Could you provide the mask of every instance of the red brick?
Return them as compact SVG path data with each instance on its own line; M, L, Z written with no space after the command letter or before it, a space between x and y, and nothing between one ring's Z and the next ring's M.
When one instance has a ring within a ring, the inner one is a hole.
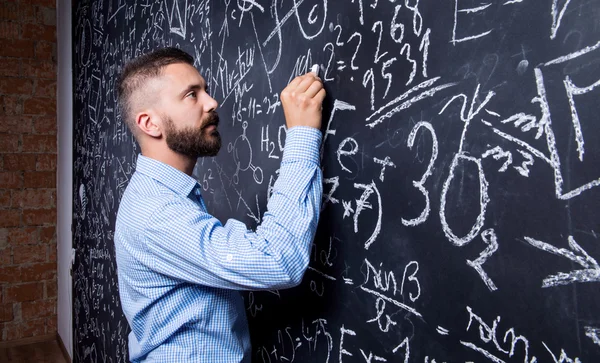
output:
M48 245L48 262L52 262L56 263L57 261L57 245L55 242Z
M20 266L20 271L21 281L24 282L32 281L51 280L56 279L57 267L56 262L46 262L44 263L37 263L28 265L24 265Z
M13 312L13 304L0 304L0 322L5 322L12 321L14 317Z
M39 239L40 243L56 243L56 226L49 226L47 227L38 227L39 229Z
M47 208L55 206L54 193L54 189L25 189L21 190L14 190L12 193L12 206L16 208L23 208L27 209L34 208Z
M4 325L5 337L5 341L10 341L20 339L22 336L22 328L19 322L8 322L8 323L1 324Z
M23 224L27 226L48 225L52 224L56 224L56 209L34 209L30 210L23 210Z
M23 112L23 100L16 96L1 96L2 101L1 104L0 115L12 116L21 115Z
M9 197L11 194L10 190L4 189L0 189L0 208L9 208L11 205L10 197Z
M33 92L33 80L31 79L20 78L10 77L0 77L0 93L7 95L31 95Z
M57 155L55 154L38 154L37 156L36 169L38 171L56 171L57 167Z
M17 285L7 286L5 289L4 302L19 302L39 300L43 297L43 282L33 282L31 283L25 283Z
M30 0L26 1L20 1L19 3L18 12L19 16L18 18L21 23L32 23L36 24L42 21L42 17L38 7L30 3ZM27 25L23 25L24 28Z
M4 1L0 3L0 19L14 20L18 20L19 18L19 8L17 3L15 2L10 2Z
M20 76L21 61L20 59L8 58L0 58L0 76Z
M20 37L20 25L18 22L6 21L0 21L0 38L9 39L16 39Z
M56 26L56 11L55 6L51 8L47 7L39 7L39 15L43 24L48 25Z
M11 154L4 154L3 156L4 162L3 166L5 171L33 170L35 170L36 162L36 155L32 154L18 154L15 153Z
M51 26L39 24L28 24L23 27L22 36L23 39L29 39L38 41L55 42L57 41L56 32L56 26Z
M28 77L51 79L55 80L57 75L56 72L56 66L55 62L48 60L38 60L28 59L23 61L22 68L22 75Z
M48 334L52 334L57 332L57 316L55 315L46 319L46 333Z
M11 134L6 134L2 133L4 134L0 134L0 152L6 152L10 153L19 152L19 136Z
M21 306L21 312L23 320L29 320L44 317L48 317L56 315L56 299L50 299L48 300L44 300L29 302L23 302Z
M51 196L50 197L52 201L52 205L53 207L57 207L57 191L54 187L51 192Z
M21 211L19 210L13 209L10 209L6 210L0 210L0 228L5 227L15 227L20 225L21 221Z
M38 336L46 334L46 319L42 318L40 319L30 320L22 322L22 338Z
M11 229L7 228L0 228L0 249L3 249L9 246L8 238L9 232ZM0 264L1 267L3 265L1 264Z
M35 43L31 40L17 39L0 39L0 56L6 57L29 58L33 58L35 54L34 47Z
M13 264L17 265L27 263L38 263L46 261L46 245L22 245L18 246L13 246Z
M41 60L50 60L54 61L56 58L56 43L52 43L43 41L38 41L35 46L35 58Z
M22 152L28 152L51 153L56 153L57 147L57 135L23 135L22 138L23 141Z
M15 133L19 134L22 133L27 133L32 131L33 120L31 116L0 116L0 132Z
M0 185L5 188L20 188L22 185L22 180L21 173L19 172L0 172Z
M56 115L49 115L45 116L39 116L33 118L33 128L36 133L41 134L56 134L57 130L57 122Z
M20 267L18 266L2 266L4 267L0 267L0 282L1 284L8 283L13 283L22 282L21 277L20 271Z
M20 228L12 228L8 230L8 242L14 246L18 245L31 244L36 244L40 242L40 232L38 227L22 227Z
M0 249L0 266L4 266L12 264L12 256L11 249L9 246L8 248Z
M43 80L38 80L35 88L34 95L40 97L47 97L55 99L56 98L57 82L54 80L45 80L41 79Z
M24 174L24 181L23 186L26 188L56 188L56 173L52 171L34 171L30 172L26 171Z
M46 286L46 298L53 298L57 297L57 288L58 288L56 279L52 280L49 280L45 282Z
M56 100L49 98L29 98L24 101L23 108L23 114L42 115L52 114L56 114Z

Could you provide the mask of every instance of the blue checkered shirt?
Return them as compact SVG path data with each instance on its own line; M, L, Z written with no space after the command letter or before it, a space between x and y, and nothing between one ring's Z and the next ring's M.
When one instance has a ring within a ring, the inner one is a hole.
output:
M313 238L316 231L322 193L322 176L319 166L319 150L322 136L319 130L306 127L294 127L288 131L280 171L261 224L252 232L240 221L229 219L225 225L208 213L200 195L200 186L194 178L164 163L139 155L136 168L120 204L116 223L115 240L119 290L123 310L131 328L129 336L129 358L133 362L250 362L251 350L249 332L241 290L279 289L292 287L300 283L307 267Z

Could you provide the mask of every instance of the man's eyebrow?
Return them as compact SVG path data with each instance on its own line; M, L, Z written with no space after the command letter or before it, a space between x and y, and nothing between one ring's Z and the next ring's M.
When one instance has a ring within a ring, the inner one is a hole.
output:
M191 91L195 91L202 90L206 87L205 86L204 84L192 84L194 85L190 85L180 93L180 97L182 98L188 93Z

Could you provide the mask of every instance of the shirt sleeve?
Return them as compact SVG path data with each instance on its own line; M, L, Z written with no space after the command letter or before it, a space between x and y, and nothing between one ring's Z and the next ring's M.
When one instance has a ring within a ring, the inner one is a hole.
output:
M146 226L147 247L152 257L153 268L158 272L179 280L214 287L247 290L276 289L299 285L309 263L310 253L318 222L322 192L322 176L319 164L319 152L322 136L319 130L307 127L293 127L288 131L278 179L275 183L262 222L254 232L249 230L244 223L230 218L224 226L218 219L201 210L190 198L176 197L164 204L153 215Z

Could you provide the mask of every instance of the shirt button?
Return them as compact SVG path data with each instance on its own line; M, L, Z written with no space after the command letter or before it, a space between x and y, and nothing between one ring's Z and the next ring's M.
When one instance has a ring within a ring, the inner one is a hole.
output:
M233 256L232 254L228 254L226 257L226 259L229 263L230 262L233 260Z

